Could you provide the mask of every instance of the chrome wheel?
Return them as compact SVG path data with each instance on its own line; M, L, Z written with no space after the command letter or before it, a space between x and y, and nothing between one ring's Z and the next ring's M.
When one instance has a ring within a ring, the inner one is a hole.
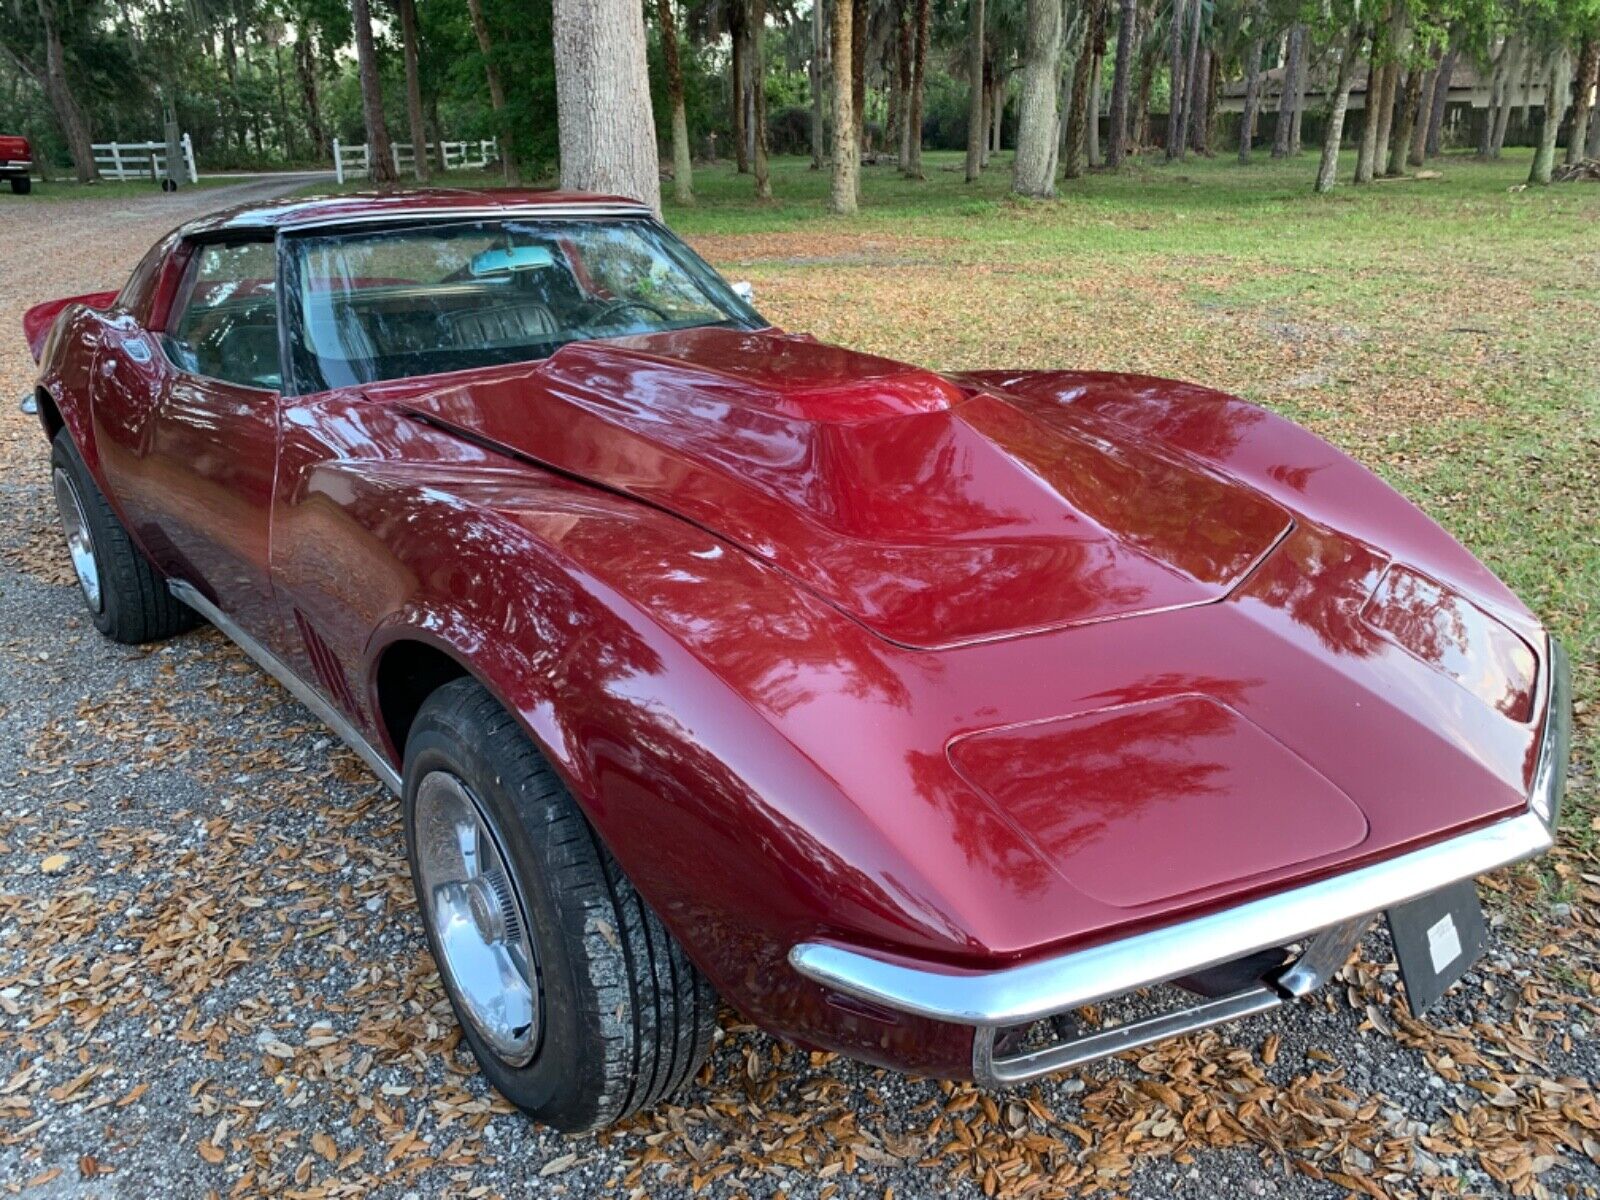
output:
M92 611L101 612L103 601L92 536L76 487L68 472L58 466L53 472L53 486L56 503L72 563L85 599Z
M523 1066L537 1049L542 1020L537 963L527 929L526 908L488 813L456 775L437 770L420 780L415 805L415 826L418 891L440 955L440 966L475 1033L509 1066Z

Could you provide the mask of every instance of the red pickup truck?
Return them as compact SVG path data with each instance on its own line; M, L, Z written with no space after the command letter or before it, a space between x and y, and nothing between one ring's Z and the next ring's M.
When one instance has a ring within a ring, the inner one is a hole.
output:
M9 179L11 190L17 194L27 194L31 189L31 177L32 161L31 148L26 138L19 136L0 135L0 178Z

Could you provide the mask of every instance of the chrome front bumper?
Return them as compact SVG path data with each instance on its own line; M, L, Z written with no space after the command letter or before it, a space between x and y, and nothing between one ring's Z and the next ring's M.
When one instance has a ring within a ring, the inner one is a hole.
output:
M828 989L899 1012L974 1027L973 1077L986 1087L1011 1084L1271 1008L1316 989L1341 967L1371 919L1381 912L1451 884L1542 853L1553 845L1571 749L1570 669L1561 646L1550 639L1544 690L1547 699L1540 754L1527 810L1514 817L1387 860L1210 914L1050 958L992 971L960 972L905 965L833 944L801 943L787 957L796 971ZM1302 944L1297 958L1237 990L1191 1006L1016 1053L999 1051L999 1034L1146 987L1183 979L1270 949Z

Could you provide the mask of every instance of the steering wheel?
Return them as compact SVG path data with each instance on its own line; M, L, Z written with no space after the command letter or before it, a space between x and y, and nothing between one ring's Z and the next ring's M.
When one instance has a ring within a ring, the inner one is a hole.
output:
M592 319L596 321L603 321L614 315L630 309L641 309L647 311L665 322L670 320L668 314L653 304L641 300L624 298L605 303Z

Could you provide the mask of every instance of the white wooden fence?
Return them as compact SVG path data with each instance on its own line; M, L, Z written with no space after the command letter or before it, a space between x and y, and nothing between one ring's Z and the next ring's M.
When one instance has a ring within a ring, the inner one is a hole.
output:
M148 179L159 181L166 175L166 143L151 141L130 143L111 142L92 144L96 164L102 177L115 180ZM192 183L198 182L191 138L186 132L180 140L187 178Z
M498 138L476 141L444 141L440 147L445 169L481 169L499 158ZM360 177L370 173L370 151L367 143L348 145L334 139L333 156L337 182L344 183L347 176ZM394 141L391 147L396 173L402 175L413 172L415 159L414 148L410 142ZM440 161L434 144L430 142L426 148L431 161Z

